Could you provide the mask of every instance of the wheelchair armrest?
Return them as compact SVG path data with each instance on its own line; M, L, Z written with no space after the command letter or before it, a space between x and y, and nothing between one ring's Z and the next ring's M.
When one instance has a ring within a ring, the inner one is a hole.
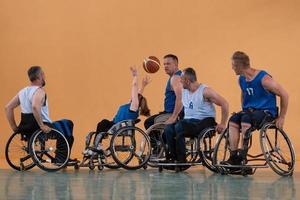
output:
M155 116L154 123L154 124L157 123L168 121L166 120L173 114L167 113L163 113L165 114L161 114L156 117Z

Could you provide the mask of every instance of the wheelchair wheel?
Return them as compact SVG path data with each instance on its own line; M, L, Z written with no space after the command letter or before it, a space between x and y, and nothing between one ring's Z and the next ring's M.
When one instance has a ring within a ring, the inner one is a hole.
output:
M113 169L117 169L121 167L119 164L117 164L111 154L110 147L110 142L112 138L112 135L110 134L109 133L106 139L105 137L102 141L102 146L105 151L105 159L104 164L106 168Z
M22 133L17 132L13 134L12 134L9 139L6 145L5 154L6 160L10 166L14 169L19 171L28 170L34 167L35 163L33 162L29 153L28 146L28 140L25 135L20 134Z
M260 132L260 141L262 150L264 154L264 156L268 164L272 169L273 171L282 176L288 176L292 174L294 169L295 163L295 153L292 145L287 135L283 130L279 129L276 128L274 123L269 123L265 125L264 125Z
M109 168L110 169L119 169L121 166L115 162L114 157L113 159L109 146L106 150L107 153L108 151L108 155L106 155L106 160L105 167Z
M224 174L226 173L224 168L217 166L221 164L221 162L226 161L228 160L230 156L229 145L229 134L228 127L218 138L214 148L213 156L213 160L212 164L215 168L216 173L217 172L221 172L219 173Z
M162 135L164 131L164 124L160 124L155 124L148 129L147 128L146 134L149 136L150 140L151 149L150 158L148 162L146 163L151 167L157 167L156 163L159 162L160 159L164 159L165 157L165 146L162 137Z
M110 147L111 152L115 162L124 168L129 170L133 170L138 169L144 166L148 162L150 155L150 142L149 138L144 131L139 128L135 127L128 127L119 129L116 134L114 134L111 140Z
M213 157L214 149L216 142L217 138L215 129L216 128L212 127L204 130L203 130L198 139L199 149L200 155L203 165L213 172L217 172L217 170L215 166L213 164Z
M57 171L63 168L67 165L69 158L70 152L70 148L67 140L64 135L60 132L54 129L49 133L44 133L40 130L33 134L31 138L29 148L31 156L39 168L46 171L52 172Z

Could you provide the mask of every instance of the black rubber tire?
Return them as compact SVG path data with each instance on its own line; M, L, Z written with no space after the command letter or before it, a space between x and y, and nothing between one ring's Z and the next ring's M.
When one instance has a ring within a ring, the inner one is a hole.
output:
M202 136L198 138L199 149L200 155L203 165L213 172L218 172L217 168L213 165L213 153L215 146L215 144L211 144L211 137L217 137L215 136L208 136L211 135L216 134L215 127L204 129L202 134L199 135Z
M22 168L20 163L20 165L15 165L11 160L9 152L10 150L11 143L13 140L15 138L19 136L21 137L21 133L17 132L11 135L6 144L5 153L5 157L8 164L14 169L18 171L24 171L32 169L35 165L35 163L33 161L29 164L25 166L25 164ZM28 157L28 159L32 160L32 159L29 153L28 146L28 142L26 142L21 148L22 150L26 152L27 155L23 158Z
M262 151L266 160L266 161L271 168L274 172L281 176L289 176L293 174L295 163L295 154L294 149L290 140L287 135L283 130L279 129L276 128L274 123L268 123L264 125L260 131L260 142ZM267 139L269 145L271 142L266 134L266 130L269 130L267 129L272 129L276 131L278 133L282 135L289 149L291 158L291 167L287 170L285 170L281 168L274 162L272 160L269 155L270 155L269 151L265 148L264 142Z
M143 162L138 162L138 165L133 166L129 166L127 165L132 159L134 155L131 152L131 156L124 162L120 161L120 160L116 154L114 147L114 142L117 137L122 137L121 135L124 131L131 130L137 131L143 135L146 140L144 141L149 144L148 145L149 149L150 147L150 140L147 134L141 129L137 127L124 127L126 128L121 128L121 129L117 131L117 133L113 135L110 144L110 150L114 160L115 160L116 163L125 169L130 170L136 170L141 168L145 165L146 165L150 157L150 151L144 159ZM134 149L136 148L135 139L135 138L130 137L131 140L134 145Z
M221 168L223 167L219 167L215 166L218 162L217 157L221 142L225 139L226 140L228 139L224 137L227 137L228 133L228 127L219 137L215 145L213 155L213 160L212 164L214 165L216 170L215 172L223 174L227 174L227 173L223 171L225 170Z

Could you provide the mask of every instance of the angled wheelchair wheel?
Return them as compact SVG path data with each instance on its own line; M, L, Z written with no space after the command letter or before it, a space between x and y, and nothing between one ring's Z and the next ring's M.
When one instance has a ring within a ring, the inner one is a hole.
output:
M217 172L217 171L216 167L213 164L213 155L215 147L216 142L218 137L216 135L215 127L211 127L202 131L198 138L199 149L200 155L203 165L213 172Z
M157 164L160 160L165 159L165 145L162 138L162 133L163 135L165 125L162 123L159 123L152 125L150 128L146 130L146 134L149 136L151 148L150 153L150 158L148 162L146 163L151 167L157 167Z
M104 165L106 168L113 169L117 169L121 167L120 165L116 163L112 156L110 149L110 142L112 138L112 135L110 134L108 134L107 138L103 139L102 142L102 148L104 149L105 153Z
M229 134L228 127L218 138L216 143L214 147L214 151L212 157L213 157L212 164L215 168L215 171L220 173L222 174L226 174L226 169L223 167L217 166L219 165L223 162L228 160L230 156L229 145Z
M21 171L29 170L35 166L35 164L31 158L28 147L28 141L29 139L24 135L18 132L17 132L13 134L12 134L9 139L6 145L5 154L6 160L10 166L11 167L16 170Z
M114 134L111 140L110 147L111 153L116 163L124 168L129 170L133 170L141 168L148 162L150 155L150 142L149 138L144 131L139 128L135 127L128 127L119 129L116 134Z
M52 172L57 171L63 168L67 165L69 158L70 152L70 148L67 140L63 134L55 129L51 129L53 130L49 133L44 133L40 130L33 134L33 136L31 137L29 149L31 156L38 167L45 171Z
M294 149L286 133L282 130L276 128L274 123L268 123L263 126L260 132L260 141L262 150L265 158L268 164L272 169L273 171L282 176L287 176L292 175L294 169L295 163L295 154Z

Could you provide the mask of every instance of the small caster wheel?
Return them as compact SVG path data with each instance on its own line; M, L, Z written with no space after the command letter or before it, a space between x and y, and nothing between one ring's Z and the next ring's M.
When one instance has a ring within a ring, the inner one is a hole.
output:
M146 170L148 166L147 165L146 163L143 167L144 170Z
M105 168L104 167L103 165L98 165L98 167L97 167L99 171L101 171Z
M79 170L80 168L81 167L77 164L75 164L74 167L75 170Z
M163 171L163 167L161 166L160 165L158 169L160 173L161 172Z
M20 166L20 171L24 171L25 169L25 167L23 163L21 161Z
M175 169L176 174L177 173L181 171L179 166L176 166Z
M89 169L92 170L94 170L95 169L95 165L92 163L89 164Z

